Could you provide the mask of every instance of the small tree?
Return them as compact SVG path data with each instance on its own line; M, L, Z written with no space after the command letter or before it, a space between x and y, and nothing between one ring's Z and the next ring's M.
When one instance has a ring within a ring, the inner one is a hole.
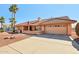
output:
M3 23L5 23L5 19L2 15L2 17L0 17L1 28L3 28Z
M77 36L79 36L79 23L77 23L75 29Z
M0 18L0 21L1 25L0 32L3 32L4 31L4 27L5 19L2 15Z

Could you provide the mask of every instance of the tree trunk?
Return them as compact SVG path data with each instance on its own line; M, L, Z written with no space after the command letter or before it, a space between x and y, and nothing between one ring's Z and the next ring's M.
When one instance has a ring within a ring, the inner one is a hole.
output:
M14 17L14 13L12 11L12 19Z
M13 32L15 32L15 19L14 21L13 28L14 26ZM15 18L15 12L14 14L14 20Z
M11 23L12 32L14 32L14 25ZM14 13L12 11L12 18L14 18Z
M15 17L15 12L14 14L14 19Z

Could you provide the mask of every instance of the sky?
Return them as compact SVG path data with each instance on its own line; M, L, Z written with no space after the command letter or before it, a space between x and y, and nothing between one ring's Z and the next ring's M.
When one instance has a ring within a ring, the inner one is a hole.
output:
M17 6L19 9L16 14L16 19L17 23L20 23L28 21L35 20L39 17L43 18L42 19L46 18L50 18L53 17L51 18L55 17L68 16L72 19L75 20L79 21L79 4L18 4ZM4 16L7 24L8 22L9 24L9 18L11 18L11 12L9 10L9 6L10 8L11 4L0 4L0 16Z

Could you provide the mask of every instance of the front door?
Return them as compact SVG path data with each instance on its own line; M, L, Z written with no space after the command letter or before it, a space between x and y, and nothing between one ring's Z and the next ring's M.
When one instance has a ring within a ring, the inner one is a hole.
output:
M30 31L32 31L32 26L30 26Z

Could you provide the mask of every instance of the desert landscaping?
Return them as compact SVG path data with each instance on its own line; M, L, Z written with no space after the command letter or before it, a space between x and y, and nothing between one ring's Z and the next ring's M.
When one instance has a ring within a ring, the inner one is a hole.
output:
M10 44L15 42L20 41L31 36L32 35L22 34L10 34L6 32L2 32L1 34L0 32L0 47ZM12 36L16 38L10 38L8 37L13 37Z

